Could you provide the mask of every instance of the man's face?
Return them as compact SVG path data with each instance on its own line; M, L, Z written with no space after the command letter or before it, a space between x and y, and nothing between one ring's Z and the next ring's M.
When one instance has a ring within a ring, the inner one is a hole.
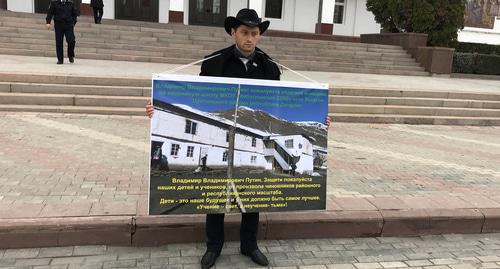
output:
M260 37L260 31L259 27L249 27L245 25L242 25L236 28L233 28L231 34L235 41L235 43L241 52L246 56L247 56L253 53L259 41Z

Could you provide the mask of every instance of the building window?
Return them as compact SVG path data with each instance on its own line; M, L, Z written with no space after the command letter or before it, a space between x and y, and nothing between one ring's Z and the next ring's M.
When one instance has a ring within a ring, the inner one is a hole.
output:
M228 153L226 150L224 153L223 151L223 155L222 160L223 162L227 162L228 158Z
M283 4L283 0L266 0L265 7L265 17L268 18L280 19L282 18Z
M299 150L300 148L301 150L303 146L300 142L298 145Z
M189 157L193 157L194 155L194 147L192 146L188 146L187 149L187 155L185 156Z
M196 8L197 12L203 12L204 10L204 0L197 0L196 3Z
M257 142L256 138L252 138L252 147L256 147L256 142Z
M186 120L185 131L185 133L191 134L195 135L196 133L197 125L198 124L189 120Z
M213 0L213 4L212 11L213 14L218 14L220 13L220 9L221 3L220 5L220 0Z
M178 156L179 148L180 150L180 145L178 144L172 144L171 148L171 152L170 155L173 156Z
M252 164L256 164L256 162L257 156L251 156L251 162Z
M293 148L294 146L293 139L288 139L290 140L285 140L285 147L288 148Z
M229 142L229 132L226 132L226 142Z
M344 23L345 7L345 0L335 0L334 17L334 24L342 24Z

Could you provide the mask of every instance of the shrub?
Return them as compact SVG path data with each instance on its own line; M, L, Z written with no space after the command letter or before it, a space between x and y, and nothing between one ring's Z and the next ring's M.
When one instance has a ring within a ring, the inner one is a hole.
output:
M454 54L453 65L453 72L458 73L476 74L493 75L500 75L500 55L483 54L471 53L463 53L457 52Z
M475 43L459 42L456 47L456 52L471 53L487 54L491 54L500 55L500 45L495 45L483 44Z
M459 29L463 29L466 0L367 0L367 9L375 15L375 20L380 23L384 31L389 32L409 32L424 33L428 34L428 46L435 46L453 47L457 42L457 33Z

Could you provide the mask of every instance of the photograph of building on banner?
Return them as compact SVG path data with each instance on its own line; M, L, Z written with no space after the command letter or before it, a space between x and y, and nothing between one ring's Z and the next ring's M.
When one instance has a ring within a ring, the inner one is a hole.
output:
M327 168L327 127L324 123L328 112L328 85L324 84L173 75L154 75L152 93L155 112L151 122L151 157L149 214L188 214L238 212L263 212L325 209Z

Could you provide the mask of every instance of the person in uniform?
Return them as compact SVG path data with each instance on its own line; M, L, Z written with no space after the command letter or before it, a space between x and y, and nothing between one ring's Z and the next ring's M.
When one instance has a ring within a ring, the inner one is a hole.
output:
M57 64L63 64L64 60L63 45L63 40L65 36L68 46L68 57L70 62L73 63L75 55L74 51L75 47L75 42L74 27L77 21L77 17L79 16L79 12L74 3L73 0L51 0L48 11L46 19L46 23L47 29L51 30L50 29L51 20L54 19L54 27L56 44Z
M103 0L91 0L91 2L90 4L93 10L95 24L101 24L101 22L103 14L103 6L104 8Z

